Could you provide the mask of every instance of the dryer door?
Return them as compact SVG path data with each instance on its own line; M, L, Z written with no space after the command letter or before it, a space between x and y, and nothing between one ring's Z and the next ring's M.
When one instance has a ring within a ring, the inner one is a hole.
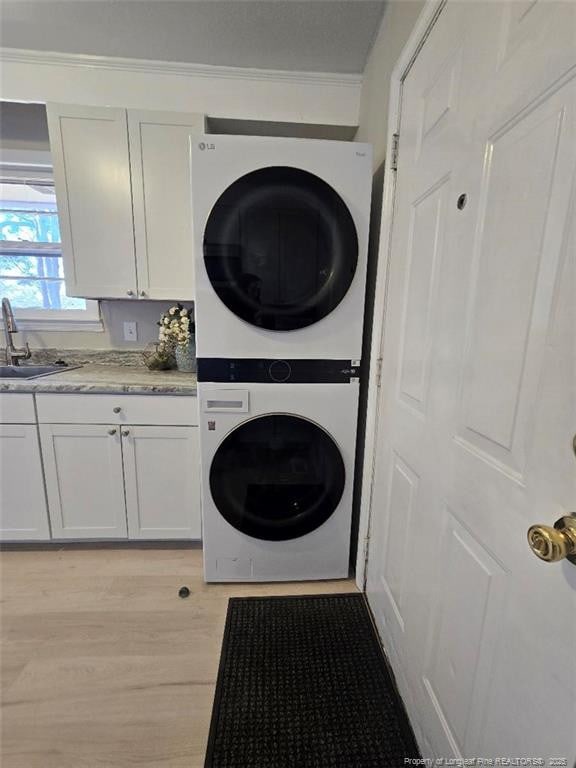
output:
M252 325L276 331L290 331L311 325L330 313L344 297L354 277L358 256L358 241L355 225L349 210L337 192L317 176L293 167L268 167L247 174L232 184L220 197L209 215L204 234L204 260L209 279L219 297L233 313Z
M297 538L313 531L325 522L337 508L344 489L345 479L344 463L337 445L321 427L303 418L290 415L266 415L246 422L231 432L223 441L216 452L210 470L210 489L216 506L225 519L238 530L258 539L279 541Z

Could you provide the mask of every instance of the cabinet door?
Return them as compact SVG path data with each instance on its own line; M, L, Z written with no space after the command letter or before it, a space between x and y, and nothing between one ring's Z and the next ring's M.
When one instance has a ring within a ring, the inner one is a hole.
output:
M200 509L198 427L169 427L131 426L122 428L122 439L125 483L129 533L130 539L201 539L201 516Z
M50 533L38 436L36 425L0 424L0 539L5 541L28 540L50 540Z
M49 104L47 110L57 200L61 231L67 294L91 298L125 298L136 295L136 272L126 110L121 109Z
M171 300L194 300L194 260L192 234L190 161L190 137L203 131L204 119L201 115L128 110L131 172L133 188L133 205L139 293L140 298Z
M42 424L40 430L52 534L54 539L115 538L126 538L127 530L122 467L122 455L120 431L118 427L102 425L64 425Z

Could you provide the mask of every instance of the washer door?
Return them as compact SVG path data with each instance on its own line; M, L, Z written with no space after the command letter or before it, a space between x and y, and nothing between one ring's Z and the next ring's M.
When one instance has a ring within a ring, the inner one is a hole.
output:
M343 493L345 481L344 463L339 450L332 438L320 427L304 418L288 415L269 415L253 419L238 427L225 438L214 456L210 471L210 487L213 499L220 513L236 529L255 538L274 541L293 539L309 533L324 523L335 511Z
M204 234L204 258L208 276L218 296L234 314L253 325L276 331L289 331L311 325L330 313L344 297L354 277L358 256L358 243L355 225L347 206L335 190L315 175L292 167L269 167L252 172L235 181L220 197L209 215Z

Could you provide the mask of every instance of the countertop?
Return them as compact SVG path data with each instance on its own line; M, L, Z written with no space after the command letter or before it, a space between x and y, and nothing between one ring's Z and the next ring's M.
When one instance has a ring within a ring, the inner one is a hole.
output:
M99 394L117 393L134 394L158 394L195 396L197 392L196 374L179 372L175 370L159 371L151 371L141 364L137 364L132 360L123 360L121 364L110 361L105 363L91 360L75 368L65 368L60 372L46 376L32 379L0 379L0 392L41 393L76 393ZM81 360L69 360L69 365L79 364Z

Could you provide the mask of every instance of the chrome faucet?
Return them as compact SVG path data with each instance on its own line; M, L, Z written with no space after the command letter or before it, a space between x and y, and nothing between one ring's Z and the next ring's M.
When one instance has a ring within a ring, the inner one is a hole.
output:
M6 364L18 366L21 359L29 359L31 355L31 351L27 342L23 348L15 348L12 336L18 331L10 302L8 298L2 298L2 315L5 340L5 348Z

